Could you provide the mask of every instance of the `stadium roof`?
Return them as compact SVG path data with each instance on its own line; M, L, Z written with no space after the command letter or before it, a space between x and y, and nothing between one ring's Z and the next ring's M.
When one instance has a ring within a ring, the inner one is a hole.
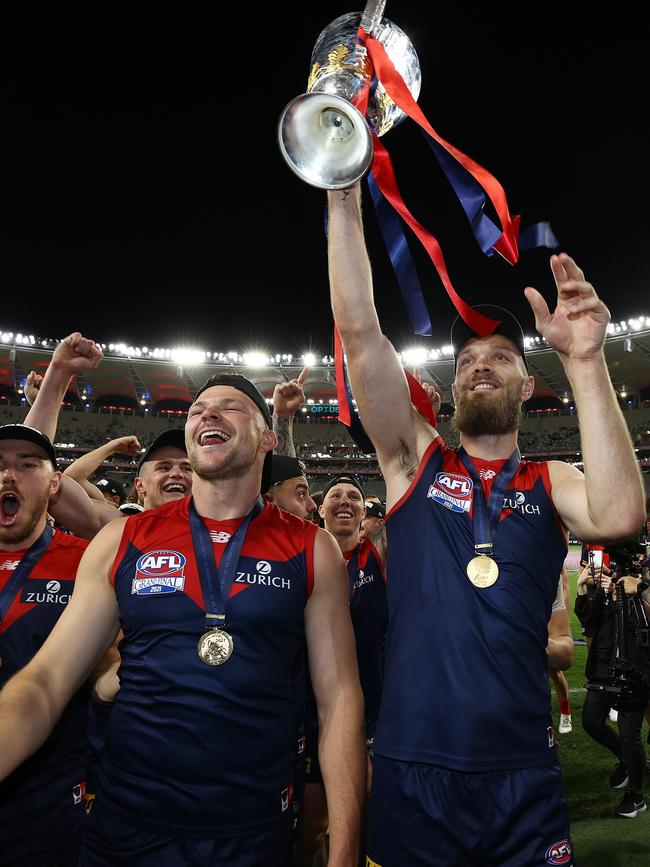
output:
M99 368L77 378L76 388L81 400L91 404L106 398L122 398L131 404L137 402L154 410L158 405L188 404L202 383L213 373L226 367L234 372L243 373L255 382L266 397L270 398L275 385L297 376L304 360L287 355L270 358L264 356L198 352L181 355L176 351L158 350L146 356L139 349L131 354L125 346L112 355L112 344ZM621 398L650 400L650 328L637 331L630 330L609 336L605 344L605 355L614 387ZM26 344L0 341L0 392L21 396L26 375L33 369L42 374L46 369L56 341L47 341L31 337ZM570 402L572 398L560 359L553 349L534 343L528 351L529 371L537 378L534 399L548 399L550 405L559 401ZM454 375L453 360L446 346L441 350L406 350L402 356L406 367L417 366L423 379L431 382L442 392L443 400L451 400L451 385ZM316 402L335 402L336 394L333 359L326 357L313 360L305 386L306 399Z

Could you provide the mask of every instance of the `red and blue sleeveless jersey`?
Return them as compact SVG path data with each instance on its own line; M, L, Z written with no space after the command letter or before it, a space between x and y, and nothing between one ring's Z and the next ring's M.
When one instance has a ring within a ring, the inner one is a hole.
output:
M499 577L491 587L478 589L467 578L466 565L475 556L473 526L473 483L459 457L438 438L428 447L412 485L387 516L387 588L389 615L384 686L374 751L386 757L473 772L528 767L554 761L546 649L548 624L567 547L561 522L553 505L547 463L522 462L504 496L498 527L493 542ZM494 478L506 462L474 460L487 497Z
M317 527L267 503L248 527L226 608L225 630L233 637L233 655L220 666L208 666L198 657L197 644L205 629L205 605L189 528L189 498L128 518L112 572L124 637L120 644L120 686L108 724L95 810L104 810L123 823L176 836L212 838L224 833L242 835L272 827L291 807L296 747L295 663L304 643L304 611L313 583L313 548ZM239 522L207 522L218 564L223 547Z
M354 549L343 553L347 563L350 586L350 608L355 637L359 676L364 698L366 739L371 742L374 738L382 691L383 681L385 639L388 614L386 595L386 583L380 557L369 539L363 538Z
M86 693L82 689L69 703L52 733L41 747L0 784L0 842L33 833L36 828L48 833L69 829L83 818L83 805L86 751ZM55 530L49 546L34 566L22 587L15 596L0 624L0 687L28 663L44 643L71 597L79 561L89 542ZM4 588L27 551L0 551L0 590Z

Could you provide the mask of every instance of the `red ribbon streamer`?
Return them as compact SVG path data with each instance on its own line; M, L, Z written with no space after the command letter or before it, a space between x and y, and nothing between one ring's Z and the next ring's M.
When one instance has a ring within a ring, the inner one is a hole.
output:
M479 164L438 135L428 121L381 43L359 29L359 36L364 43L375 70L377 77L388 94L400 108L458 161L482 186L495 208L500 220L503 234L494 247L510 264L515 264L519 259L518 239L520 216L511 217L504 189L496 178Z
M335 366L336 388L338 404L338 419L349 428L351 422L350 408L348 405L345 382L344 360L342 343L338 327L334 323L334 352Z
M436 425L436 417L429 399L420 382L411 374L405 370L405 373L409 388L411 402L415 407L431 424L435 429Z

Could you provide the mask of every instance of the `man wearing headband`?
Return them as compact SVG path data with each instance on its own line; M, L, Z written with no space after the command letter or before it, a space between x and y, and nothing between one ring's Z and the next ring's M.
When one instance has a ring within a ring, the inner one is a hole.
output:
M550 257L558 295L554 314L536 289L525 289L539 332L559 355L578 407L585 472L561 462L522 463L516 445L521 406L534 392L534 379L527 371L522 328L506 311L487 307L478 310L497 323L491 334L474 333L457 320L453 329L456 375L453 390L461 448L449 450L434 429L415 420L401 362L381 330L373 300L371 271L364 242L359 187L329 193L329 262L333 312L343 341L351 385L365 429L374 444L387 488L387 562L389 609L384 690L376 736L367 853L371 865L538 865L572 862L568 817L554 745L548 686L547 627L566 550L566 527L579 539L619 538L636 532L644 516L644 492L631 441L608 375L603 349L610 314L574 261L566 253Z
M121 644L121 687L112 710L97 799L86 830L82 863L97 865L221 865L287 867L292 841L292 783L295 766L296 708L290 682L294 657L306 638L312 678L322 720L321 757L329 798L333 801L330 864L342 867L356 864L364 768L362 712L344 562L330 535L262 500L260 491L268 489L274 436L265 399L248 379L234 374L214 376L198 391L185 427L187 451L194 474L192 497L107 525L91 543L79 569L77 588L68 612L36 658L0 695L0 775L5 775L37 748L70 696L114 638L121 620L126 635Z
M37 653L66 607L74 586L77 566L88 543L71 535L52 529L47 522L48 500L58 492L60 481L54 449L49 439L42 432L23 424L7 424L0 427L0 689ZM71 690L61 708L61 717L55 730L36 753L0 783L0 863L8 865L31 864L76 864L84 813L84 792L86 769L86 703L84 694Z

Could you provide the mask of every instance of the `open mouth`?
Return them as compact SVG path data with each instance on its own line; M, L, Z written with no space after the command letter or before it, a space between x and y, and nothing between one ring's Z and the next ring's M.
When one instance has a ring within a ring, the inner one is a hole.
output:
M178 494L184 496L186 492L186 488L183 484L177 483L169 483L163 486L163 492L167 494Z
M497 383L481 381L470 387L473 392L480 391L489 391L498 389L500 387Z
M198 439L198 444L203 447L210 446L220 445L227 442L231 439L230 435L220 429L207 429L201 433Z
M340 510L334 513L337 520L350 520L354 517L352 512L348 510Z
M0 526L9 527L13 525L16 521L21 504L17 495L12 492L7 492L0 495Z

